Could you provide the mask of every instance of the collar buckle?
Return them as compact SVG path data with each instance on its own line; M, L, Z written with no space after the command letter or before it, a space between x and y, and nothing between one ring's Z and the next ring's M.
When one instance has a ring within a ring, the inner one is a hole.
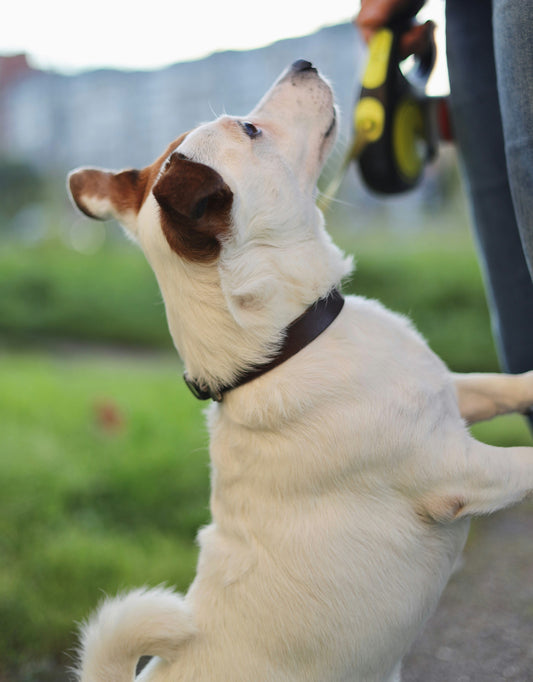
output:
M199 400L205 401L211 399L219 403L222 399L222 393L219 391L212 391L209 387L204 384L194 380L189 377L185 371L183 378L187 386L193 395Z

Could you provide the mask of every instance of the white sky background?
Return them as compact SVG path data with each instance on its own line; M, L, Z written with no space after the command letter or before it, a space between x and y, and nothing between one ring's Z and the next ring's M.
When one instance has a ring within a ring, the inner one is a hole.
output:
M359 7L359 0L316 0L304 3L287 0L273 0L263 3L240 0L173 0L146 0L142 2L118 0L92 0L83 3L75 0L15 0L4 5L0 27L0 54L28 53L32 66L68 73L102 67L133 69L153 69L177 62L201 58L215 51L260 47L281 39L312 33L322 27L352 20ZM443 14L444 0L430 0L423 12L444 28Z

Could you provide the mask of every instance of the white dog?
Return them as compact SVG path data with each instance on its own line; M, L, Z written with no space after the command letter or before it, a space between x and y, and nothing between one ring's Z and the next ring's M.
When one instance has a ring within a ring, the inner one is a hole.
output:
M140 655L155 656L138 677L144 682L392 682L400 679L401 660L435 607L465 542L470 516L489 513L518 501L533 490L533 448L496 448L473 440L465 423L533 406L533 375L452 375L406 319L358 296L343 300L337 288L352 264L329 239L314 200L317 177L335 139L336 118L331 89L309 62L299 60L284 74L246 118L223 116L178 138L155 163L141 171L76 170L70 177L71 194L82 211L96 219L117 218L140 245L154 271L163 294L170 331L185 365L188 384L201 397L215 398L208 413L212 464L211 524L199 532L200 554L196 578L184 597L162 588L135 591L106 601L83 629L79 677L82 682L131 682Z

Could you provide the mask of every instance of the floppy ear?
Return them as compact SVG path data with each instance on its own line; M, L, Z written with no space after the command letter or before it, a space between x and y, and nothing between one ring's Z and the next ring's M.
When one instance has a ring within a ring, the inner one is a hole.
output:
M72 172L69 176L69 186L72 197L78 208L90 218L104 220L115 218L135 234L135 219L142 203L146 188L146 172L136 170L127 170L116 173L97 169L82 168Z
M181 256L189 260L207 262L216 258L219 254L221 238L229 232L233 194L219 173L210 167L190 160L177 152L170 156L152 191L160 207L161 223L164 234L171 248Z

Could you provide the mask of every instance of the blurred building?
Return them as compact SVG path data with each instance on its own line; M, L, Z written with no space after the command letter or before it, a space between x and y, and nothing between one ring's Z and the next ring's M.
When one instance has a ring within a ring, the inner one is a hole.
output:
M301 57L312 61L332 80L342 110L348 113L343 126L348 133L358 73L360 45L350 23L326 28L310 36L282 41L267 47L250 51L216 53L205 59L177 64L157 71L135 72L100 70L69 76L31 69L24 56L0 57L0 156L29 162L42 169L61 171L80 165L97 165L107 167L143 166L151 162L173 138L201 122L223 113L245 115L286 66Z

